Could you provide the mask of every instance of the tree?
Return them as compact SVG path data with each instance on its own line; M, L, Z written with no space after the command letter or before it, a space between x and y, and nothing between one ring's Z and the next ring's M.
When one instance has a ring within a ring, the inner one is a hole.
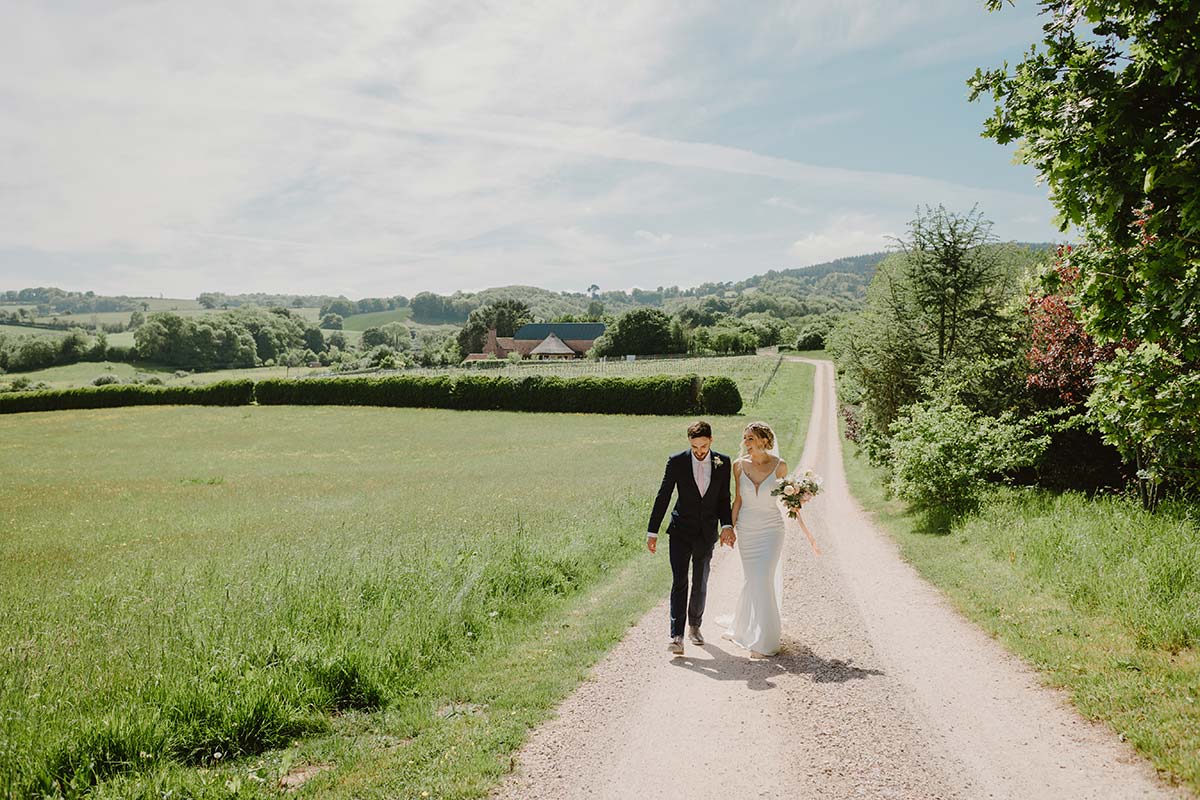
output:
M488 330L495 329L498 337L511 337L523 325L533 321L533 316L529 306L525 302L514 299L500 299L479 307L470 313L464 326L459 332L457 339L460 358L465 358L468 354L481 351L486 341Z
M339 297L322 305L319 313L324 318L331 314L339 316L343 318L355 314L358 310L357 305L353 303L344 297Z
M370 327L363 331L360 338L360 345L365 349L371 349L379 346L388 344L388 339L380 327Z
M1200 355L1200 192L1200 59L1196 58L1196 12L1190 0L1162 0L1152 3L1129 0L1040 0L1050 19L1041 50L1035 49L1013 69L978 70L969 82L972 100L987 91L998 103L983 132L1003 145L1019 139L1018 159L1036 167L1049 186L1063 229L1074 223L1082 229L1090 251L1080 285L1086 323L1093 333L1110 342L1126 338L1153 341L1180 348L1180 356L1194 362ZM1092 25L1093 36L1080 36L1077 29L1084 20ZM1002 3L988 0L994 10Z
M144 313L140 311L133 311L130 315L130 319L127 327L132 330L141 326L145 321Z
M1066 246L1060 248L1057 261L1043 276L1043 289L1030 293L1027 307L1030 323L1031 342L1028 357L1029 373L1026 384L1031 388L1049 395L1056 401L1070 407L1082 407L1095 387L1095 372L1097 365L1111 361L1115 353L1116 344L1099 345L1084 328L1073 310L1079 271L1067 261L1072 249Z
M983 133L1003 145L1020 139L1017 158L1036 168L1049 185L1061 228L1077 225L1085 242L1070 255L1070 264L1078 270L1078 313L1087 332L1104 345L1133 339L1141 345L1096 370L1097 390L1090 403L1108 440L1128 455L1156 426L1165 406L1148 398L1169 398L1173 414L1200 407L1200 184L1200 59L1196 58L1196 12L1190 0L1040 0L1048 21L1040 50L1036 45L1017 66L978 71L968 82L973 100L989 92L997 103ZM1187 417L1188 435L1175 431L1138 456L1141 474L1181 484L1200 484L1189 458L1200 430L1195 413ZM1003 6L1001 0L988 0L993 11ZM1090 36L1080 30L1084 22L1091 26Z
M210 310L216 308L218 301L217 295L213 293L202 293L197 298L197 302L203 307ZM143 302L143 308L146 308L147 304Z
M327 346L321 329L310 324L306 324L303 333L303 341L304 347L315 355L325 350Z
M672 335L672 319L664 312L655 308L638 308L623 314L616 322L594 345L597 356L612 356L662 354L686 351L686 343L681 342Z
M965 215L951 213L940 205L935 209L927 208L909 223L909 238L896 240L906 260L906 281L913 308L913 320L922 328L934 350L935 363L941 365L954 356L968 334L972 322L995 313L995 306L989 293L1000 277L996 250L983 247L993 241L991 225L975 208Z
M443 322L446 315L444 298L439 295L429 292L422 292L411 298L410 305L413 320L424 323Z
M386 344L397 351L406 351L412 349L412 338L408 327L399 322L391 322L383 325L380 329Z
M345 351L347 348L347 340L345 334L340 331L336 331L327 337L327 344L329 348L336 348L341 351Z
M330 330L339 330L343 329L344 320L342 316L336 313L328 313L323 315L319 328Z
M589 296L594 300L596 298L600 288L597 284L594 283L588 286L587 292Z

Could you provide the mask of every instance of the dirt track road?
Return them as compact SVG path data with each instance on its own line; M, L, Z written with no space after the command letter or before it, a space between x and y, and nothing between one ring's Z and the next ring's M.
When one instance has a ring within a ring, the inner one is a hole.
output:
M849 496L842 468L831 362L816 361L815 405L802 462L825 476L826 492L806 507L806 518L824 553L816 559L798 529L785 546L784 652L771 660L750 662L740 650L720 638L716 618L732 613L742 576L737 554L725 549L714 558L705 627L709 642L703 648L687 645L686 657L672 659L666 651L667 601L649 612L561 706L557 718L536 730L518 756L518 768L496 793L496 798L722 798L1020 798L1148 798L1187 796L1159 781L1151 767L1105 727L1084 721L1059 692L1043 687L1033 671L960 615L898 555L895 545L875 528Z

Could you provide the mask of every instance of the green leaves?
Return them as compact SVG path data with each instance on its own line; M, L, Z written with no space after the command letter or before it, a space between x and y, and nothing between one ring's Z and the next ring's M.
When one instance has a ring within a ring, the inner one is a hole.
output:
M971 509L975 504L990 475L1007 472L1034 464L1049 443L1048 436L1034 436L1027 424L1007 414L997 418L978 414L965 406L946 398L935 398L929 401L907 407L892 427L891 462L893 469L892 488L899 497L919 508L955 514Z
M1200 200L1200 161L1192 156L1200 142L1200 63L1195 57L1195 7L1191 0L1162 0L1153 4L1129 0L1040 0L1046 20L1043 38L1014 69L979 70L967 81L973 100L989 91L997 104L982 133L1002 144L1019 137L1018 160L1034 167L1049 185L1060 231L1078 225L1087 244L1071 260L1080 269L1080 315L1087 331L1103 345L1134 339L1145 344L1105 369L1092 400L1106 437L1129 458L1153 462L1156 476L1175 484L1197 486L1193 464L1181 448L1200 439L1200 414L1183 412L1200 408ZM1164 398L1171 398L1178 419L1163 418ZM1082 31L1079 22L1086 19L1093 26L1089 34Z

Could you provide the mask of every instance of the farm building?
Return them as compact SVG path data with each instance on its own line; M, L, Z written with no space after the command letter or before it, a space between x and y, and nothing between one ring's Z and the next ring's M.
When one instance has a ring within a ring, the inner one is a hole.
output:
M482 352L469 354L467 360L479 360L493 357L503 359L513 352L519 353L522 357L566 359L582 357L605 331L604 323L530 323L519 328L512 337L498 337L494 329L489 331Z

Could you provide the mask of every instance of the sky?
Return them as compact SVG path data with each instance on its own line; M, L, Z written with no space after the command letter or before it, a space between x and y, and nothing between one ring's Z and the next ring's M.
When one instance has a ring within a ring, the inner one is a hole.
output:
M1012 150L980 137L990 98L969 104L966 80L976 69L1014 61L1040 37L1040 21L1030 1L989 15L980 0L797 0L793 2L486 2L375 0L280 2L58 0L32 3L0 0L0 290L44 285L109 294L191 297L205 291L385 296L527 284L568 291L693 286L886 249L925 204L965 212L976 204L1002 240L1059 241L1046 191L1031 168L1012 163Z

